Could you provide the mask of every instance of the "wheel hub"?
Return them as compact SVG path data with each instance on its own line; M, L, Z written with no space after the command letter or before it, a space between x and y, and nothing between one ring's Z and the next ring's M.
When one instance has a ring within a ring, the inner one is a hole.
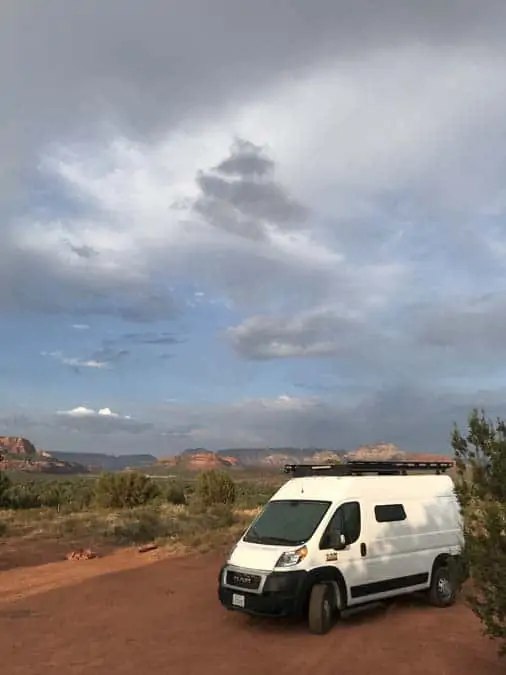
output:
M446 599L450 597L452 593L451 583L450 583L449 579L443 577L438 580L438 591L441 596Z

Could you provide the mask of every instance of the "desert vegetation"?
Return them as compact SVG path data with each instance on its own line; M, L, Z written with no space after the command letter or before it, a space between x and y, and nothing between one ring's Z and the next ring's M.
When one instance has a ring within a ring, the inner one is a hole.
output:
M493 421L488 419L483 411L473 410L468 420L467 428L463 434L457 427L453 430L452 442L457 464L456 490L461 505L465 527L465 544L464 569L470 576L469 590L465 594L474 613L479 617L488 636L498 641L501 654L506 654L506 423L500 419Z
M73 542L99 543L104 542L125 545L157 541L204 549L227 544L245 528L255 510L268 500L282 480L282 475L275 479L234 480L224 471L211 470L201 472L195 476L165 479L148 477L139 471L127 471L116 473L104 473L96 477L81 477L50 479L12 480L6 473L0 474L0 532L2 536L64 539Z

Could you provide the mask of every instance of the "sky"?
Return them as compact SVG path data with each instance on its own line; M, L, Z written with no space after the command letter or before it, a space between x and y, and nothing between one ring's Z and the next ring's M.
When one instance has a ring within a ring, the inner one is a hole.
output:
M0 431L28 437L39 449L170 455L189 447L310 446L351 449L361 444L392 442L409 451L448 452L453 422L463 425L472 407L484 407L489 416L506 415L506 4L501 0L384 0L380 9L366 0L270 0L102 1L12 0L4 3L0 25L0 252Z

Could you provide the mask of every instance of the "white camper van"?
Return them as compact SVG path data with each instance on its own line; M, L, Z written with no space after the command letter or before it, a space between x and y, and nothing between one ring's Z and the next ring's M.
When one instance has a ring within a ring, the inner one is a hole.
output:
M451 478L444 473L453 465L448 462L374 462L350 461L340 465L287 465L284 471L292 476L275 494L233 548L219 574L218 597L224 607L250 614L275 616L306 615L311 632L323 634L329 631L336 615L346 609L416 591L425 591L431 603L441 608L454 604L457 591L457 582L452 561L457 560L463 543L461 517Z

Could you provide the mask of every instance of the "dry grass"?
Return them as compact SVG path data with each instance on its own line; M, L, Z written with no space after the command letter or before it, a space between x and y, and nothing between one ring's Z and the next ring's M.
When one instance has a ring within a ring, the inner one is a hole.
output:
M220 505L203 510L167 504L156 504L131 509L111 510L95 509L73 513L59 513L54 509L8 510L0 511L0 522L4 527L4 535L31 540L62 540L89 546L95 544L131 545L152 542L173 547L185 547L205 551L229 545L235 541L246 528L259 509L234 509Z

